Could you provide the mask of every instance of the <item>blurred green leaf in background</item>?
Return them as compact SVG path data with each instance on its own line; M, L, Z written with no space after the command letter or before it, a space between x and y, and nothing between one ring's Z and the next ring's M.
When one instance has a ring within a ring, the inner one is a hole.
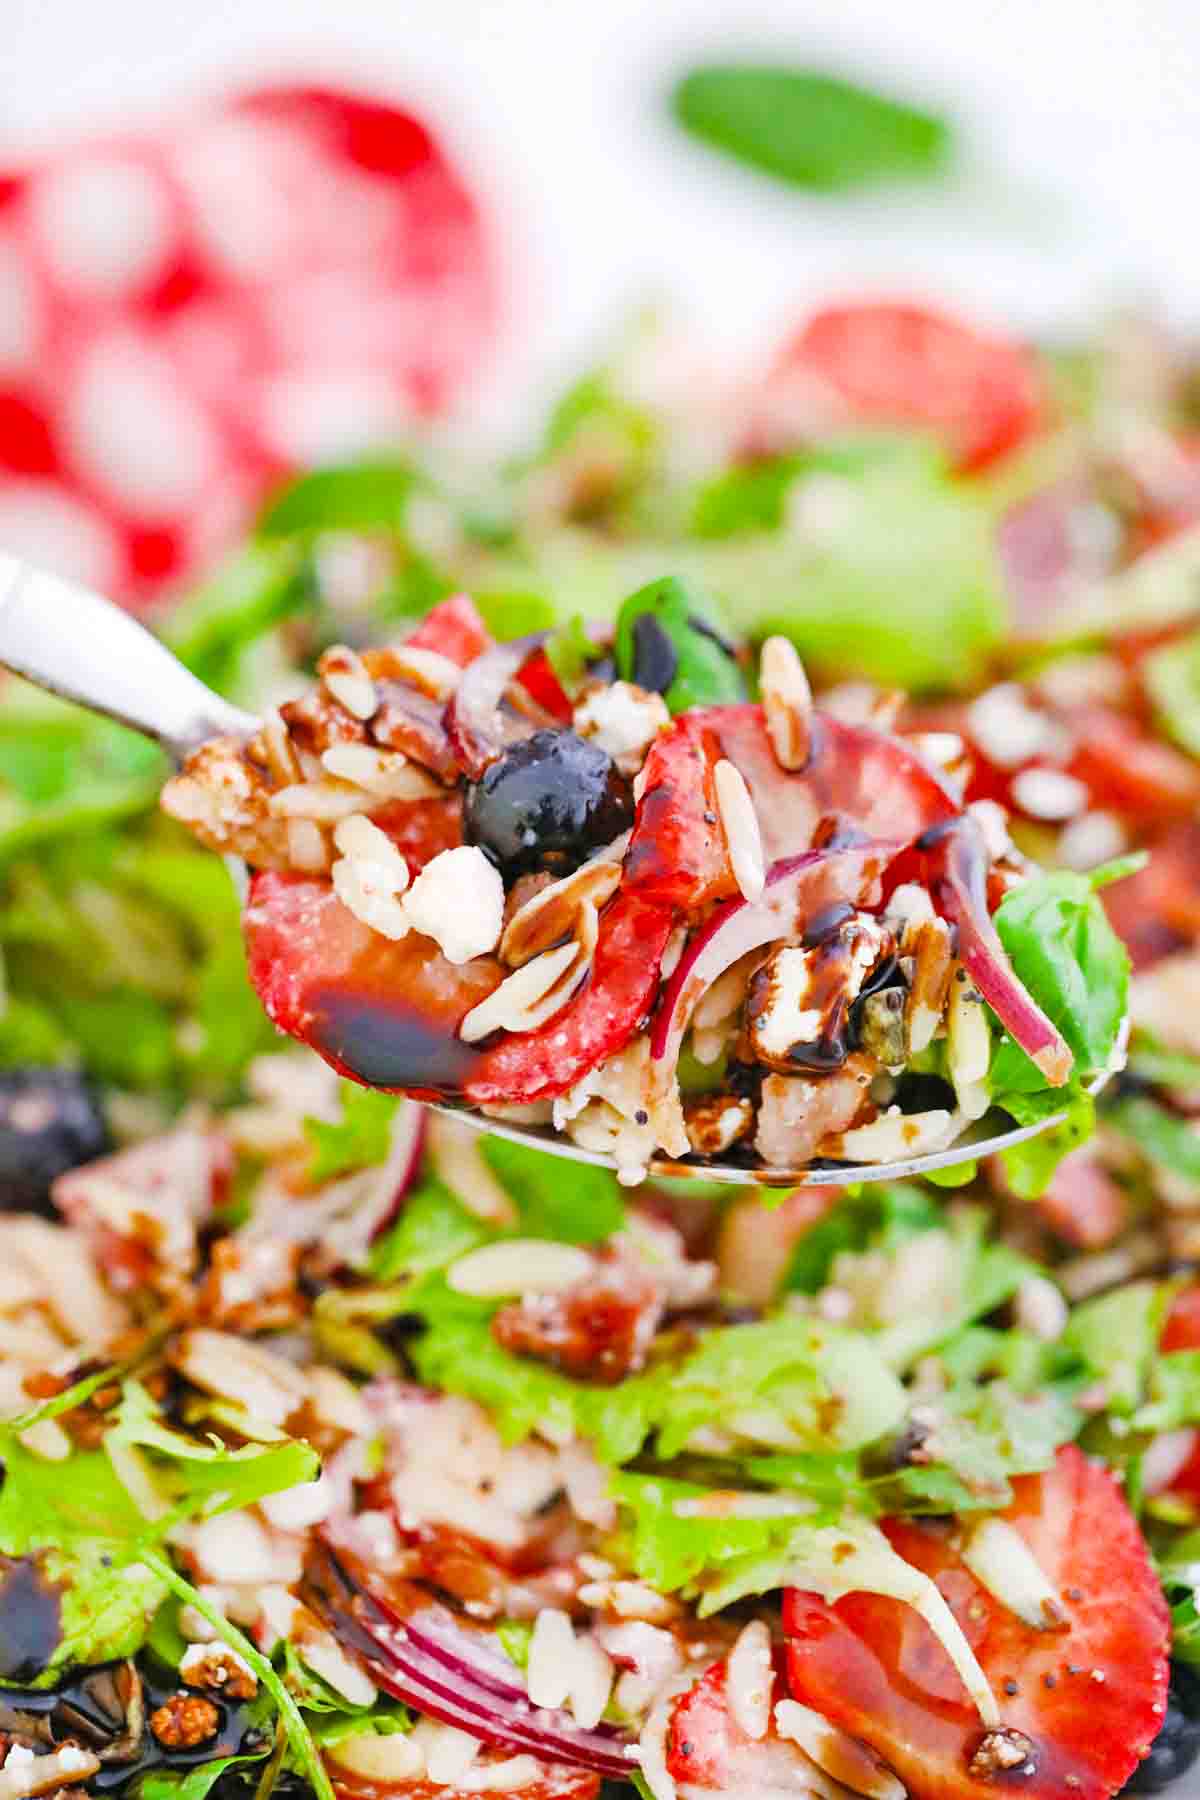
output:
M671 107L679 123L695 137L735 159L789 183L815 192L834 193L880 181L932 177L949 167L953 150L952 128L942 117L831 75L809 69L763 64L713 64L699 65L683 76L671 94Z

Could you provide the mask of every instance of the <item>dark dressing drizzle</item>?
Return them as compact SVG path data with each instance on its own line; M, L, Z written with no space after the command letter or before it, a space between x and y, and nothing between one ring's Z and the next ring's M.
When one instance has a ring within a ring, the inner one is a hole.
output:
M19 1683L33 1681L49 1663L61 1640L62 1587L48 1580L37 1556L13 1558L0 1554L0 1680Z
M313 1015L312 1040L315 1046L331 1056L365 1084L381 1088L424 1090L439 1097L459 1095L479 1062L479 1051L445 1030L441 1030L399 1001L324 987L312 994L311 1005Z

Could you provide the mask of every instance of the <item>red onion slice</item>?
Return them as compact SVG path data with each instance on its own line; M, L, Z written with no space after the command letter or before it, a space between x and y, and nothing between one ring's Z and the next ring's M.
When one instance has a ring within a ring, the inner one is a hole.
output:
M683 1040L696 1004L713 983L742 956L765 944L801 933L809 921L838 901L860 903L904 845L902 840L875 841L825 850L815 850L774 863L768 874L766 888L761 901L731 900L716 908L706 928L690 942L667 986L651 1035L651 1083L656 1098L670 1093Z
M1061 1086L1068 1080L1075 1058L1060 1033L1033 1000L1015 974L992 923L987 907L986 880L988 864L987 852L977 823L967 814L928 833L920 846L927 856L927 883L936 909L957 928L959 956L982 995L1016 1042L1023 1048L1051 1086Z
M341 1556L327 1548L309 1565L306 1593L344 1646L363 1661L377 1686L428 1715L457 1726L488 1743L628 1780L632 1763L625 1750L630 1740L612 1726L582 1729L565 1710L537 1708L514 1676L513 1666L479 1629L463 1627L448 1608L433 1600L405 1615L398 1611Z
M557 723L549 714L539 717L514 713L506 714L501 710L505 692L527 660L543 645L549 633L540 631L496 646L470 663L447 707L445 718L446 729L459 762L469 778L475 781L508 744L533 733L536 729ZM540 713L530 695L526 704Z

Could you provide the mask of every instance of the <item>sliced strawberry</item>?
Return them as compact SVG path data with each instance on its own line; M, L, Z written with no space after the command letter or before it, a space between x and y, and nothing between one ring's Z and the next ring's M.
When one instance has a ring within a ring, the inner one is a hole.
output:
M593 1068L620 1049L634 1036L652 1007L658 987L660 963L675 920L670 908L621 892L603 910L590 977L569 1005L534 1032L506 1037L486 1052L463 1086L465 1094L476 1105L510 1102L525 1103L562 1095Z
M797 1800L810 1800L811 1795L835 1791L796 1744L780 1735L774 1716L772 1700L783 1690L783 1656L777 1651L768 1695L768 1725L762 1737L752 1737L734 1716L729 1697L728 1658L713 1663L674 1705L666 1732L665 1755L668 1774L682 1786L729 1795L782 1797L793 1793ZM836 1792L889 1795L898 1785L887 1777L868 1748L830 1730L824 1738L822 1754L846 1785Z
M571 725L573 714L572 704L561 684L555 671L544 651L539 650L526 662L518 678L521 686L552 718L565 725Z
M926 427L943 439L961 469L977 470L1015 448L1039 427L1043 414L1043 387L1034 358L1020 346L988 336L952 318L914 304L865 302L826 309L814 316L777 359L775 379L790 382L809 377L829 390L851 419L882 425Z
M901 1556L935 1580L992 1685L1003 1719L1002 1755L1025 1748L1025 1760L1006 1774L994 1766L987 1735L938 1639L914 1610L890 1598L857 1593L830 1606L814 1595L789 1589L784 1604L790 1686L797 1697L873 1747L920 1800L993 1800L1010 1789L1040 1800L1107 1800L1126 1783L1163 1723L1168 1685L1169 1612L1140 1530L1111 1474L1068 1445L1049 1472L1014 1482L1016 1497L1004 1516L1022 1536L1059 1598L1068 1626L1060 1631L1037 1631L1021 1620L972 1577L943 1526L899 1520L886 1525L887 1535Z
M358 920L339 900L327 881L263 871L254 876L243 922L251 980L267 1013L278 1027L316 1050L341 1073L370 1085L420 1094L457 1093L478 1061L478 1054L456 1036L464 1016L497 987L505 972L495 957L481 957L460 966L447 962L431 939L413 933L394 943Z
M438 1783L425 1779L395 1780L357 1774L338 1761L336 1747L326 1755L328 1769L337 1800L477 1800L482 1784L479 1780L490 1762L501 1765L512 1759L501 1754L487 1755L471 1768L477 1784L467 1788ZM596 1773L562 1764L541 1763L537 1780L514 1786L506 1781L496 1783L511 1800L597 1800L602 1778Z
M1164 742L1150 738L1133 719L1116 712L1093 708L1077 724L1077 748L1068 769L1089 788L1093 804L1131 815L1141 831L1156 822L1193 818L1200 804L1200 764Z
M1183 1288L1175 1297L1160 1339L1160 1349L1165 1352L1200 1350L1200 1284Z
M495 957L485 956L459 966L447 962L431 939L412 933L395 943L370 929L344 907L325 880L262 871L253 878L244 924L251 980L267 1013L280 1029L312 1047L343 1074L382 1089L426 1095L463 1095L474 1104L530 1101L561 1094L634 1035L654 1000L661 958L674 921L669 910L620 894L603 911L591 975L577 997L536 1032L504 1037L492 1048L465 1045L457 1034L465 1015L493 991L507 972Z
M405 640L409 646L436 652L463 668L494 647L494 641L471 598L465 594L456 594L435 606Z
M910 839L956 813L958 804L924 762L901 740L824 715L816 716L810 765L796 774L783 770L775 759L759 705L708 708L680 715L652 746L642 772L643 790L625 866L624 888L688 910L737 893L715 797L712 769L725 757L744 775L753 799L768 863L808 850L822 821L875 838Z
M1191 819L1177 823L1151 842L1151 857L1143 869L1103 890L1102 898L1111 923L1128 948L1135 970L1141 970L1200 939L1200 824Z

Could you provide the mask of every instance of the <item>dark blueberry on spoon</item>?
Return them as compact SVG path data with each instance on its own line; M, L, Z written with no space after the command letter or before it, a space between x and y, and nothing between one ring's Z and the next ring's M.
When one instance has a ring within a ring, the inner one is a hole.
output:
M539 869L562 875L580 865L593 852L632 826L634 809L631 787L605 752L570 731L543 730L507 749L467 791L463 820L465 840L485 850L507 879Z

